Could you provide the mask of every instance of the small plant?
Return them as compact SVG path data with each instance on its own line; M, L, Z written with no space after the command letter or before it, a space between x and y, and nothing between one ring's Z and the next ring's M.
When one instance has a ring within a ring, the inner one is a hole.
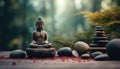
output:
M66 39L62 37L59 36L58 38L57 36L52 39L54 39L53 42L54 46L53 44L54 48L58 49L62 47L71 47L71 49L74 43L74 39Z
M116 38L120 38L120 21L114 21L110 23L110 25L105 29L107 30L109 34L107 35L111 38L109 39Z
M114 21L110 23L108 29L110 31L115 32L119 32L120 34L120 21Z
M54 48L58 49L62 47L69 47L73 49L74 43L76 43L78 41L82 41L88 43L86 44L90 44L92 40L91 36L92 38L93 34L93 31L94 33L93 29L90 30L85 32L81 32L77 34L73 35L74 37L70 39L66 39L62 37L58 36L60 37L54 37L53 40L54 38L53 42L54 46L53 44Z
M103 9L99 11L93 12L80 12L80 14L82 14L86 15L86 18L88 18L90 22L90 24L95 25L100 25L104 26L106 23L107 26L111 24L111 22L116 21L120 21L120 7L114 7L116 8L107 9Z
M108 37L110 37L110 39L116 38L120 38L120 28L119 30L120 26L120 7L113 7L115 8L107 9L103 9L99 11L93 12L80 12L78 15L82 14L85 15L85 16L89 21L91 25L95 25L95 26L99 25L103 26L108 34Z
M91 29L91 30L85 32L81 32L75 35L75 42L79 41L83 41L89 44L91 43L93 34L95 30Z

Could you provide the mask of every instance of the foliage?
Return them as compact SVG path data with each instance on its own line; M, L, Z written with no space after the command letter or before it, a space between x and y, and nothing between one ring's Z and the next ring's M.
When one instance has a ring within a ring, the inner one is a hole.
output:
M106 30L108 34L108 37L111 39L116 38L120 38L120 21L113 21L113 23L112 21L108 27L106 27Z
M66 39L62 37L54 37L53 45L54 44L53 46L57 49L61 48L62 47L69 47L73 48L74 43L78 41L82 41L88 43L86 44L90 44L92 40L93 32L94 32L92 28L91 30L85 32L81 32L77 34L76 33L72 39Z
M109 26L108 25L108 30L114 32L120 32L120 21L115 21L111 22Z
M57 37L57 36L53 38L53 44L54 48L58 49L62 47L71 47L72 48L75 41L73 40L75 39L66 39L62 37Z
M52 44L54 44L55 48L57 49L62 46L68 46L72 47L75 41L76 41L80 40L88 43L91 42L91 38L89 37L92 35L87 35L93 32L87 32L76 34L78 31L86 31L90 27L85 20L83 16L71 16L74 14L79 11L88 10L95 11L101 7L101 4L102 0L94 0L90 1L82 0L0 0L0 24L1 22L0 29L0 51L3 50L8 50L21 49L25 50L28 46L29 48L29 44L31 41L31 35L32 33L35 29L35 23L38 16L42 16L44 19L45 24L45 28L44 28L48 33L48 34L50 37L49 41L53 41ZM76 35L74 36L75 33ZM67 11L66 9L67 7ZM57 37L58 36L60 37Z
M85 32L81 32L75 35L75 42L80 41L86 42L86 43L90 44L92 40L92 36L93 36L95 30L91 29L91 30Z
M107 9L103 9L99 11L93 12L81 12L78 14L82 14L86 15L86 18L88 18L90 22L90 24L94 25L97 26L95 25L100 25L104 27L106 31L109 38L110 39L116 38L120 38L120 28L119 30L120 26L120 7L113 7L115 8Z
M113 7L115 8L107 9L103 9L99 11L93 12L80 12L80 14L82 14L86 15L86 16L89 20L91 24L96 25L103 25L104 27L104 24L109 25L112 23L110 22L116 21L120 21L120 15L119 17L120 13L120 7Z

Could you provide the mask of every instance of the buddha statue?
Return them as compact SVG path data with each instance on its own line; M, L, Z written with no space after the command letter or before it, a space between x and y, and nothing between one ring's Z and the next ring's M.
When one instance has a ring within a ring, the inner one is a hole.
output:
M44 23L41 17L38 17L38 18L35 25L36 26L36 30L32 33L32 40L30 44L30 47L26 49L26 53L29 59L30 58L51 58L55 56L55 50L56 49L52 48L52 44L48 42L48 38L47 33L44 29L43 31Z
M48 42L48 39L47 32L43 30L44 24L44 22L43 22L41 17L38 17L38 19L36 23L36 31L33 32L32 37L32 42L30 44L30 48L51 48L52 46L52 44Z

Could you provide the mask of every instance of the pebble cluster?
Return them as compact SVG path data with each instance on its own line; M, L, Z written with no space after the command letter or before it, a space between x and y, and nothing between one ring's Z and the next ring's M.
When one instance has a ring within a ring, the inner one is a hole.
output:
M105 53L103 53L99 51L92 52L92 53L88 51L89 47L87 44L87 43L79 41L80 42L76 42L74 46L75 46L74 49L73 51L70 47L63 47L59 49L58 48L56 55L57 53L58 57L75 57L73 58L77 57L75 58L89 59L93 59L98 61L113 60L120 60L120 52L119 54L120 50L120 39L114 39L109 42L108 43L106 47L107 52ZM12 51L9 55L10 58L26 58L27 57L25 52L21 50L16 50ZM0 57L0 59L5 57L2 57L4 56ZM64 60L63 58L62 60Z

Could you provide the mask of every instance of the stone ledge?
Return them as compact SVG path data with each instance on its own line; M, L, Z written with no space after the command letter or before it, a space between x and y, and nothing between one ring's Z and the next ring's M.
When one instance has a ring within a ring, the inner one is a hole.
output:
M104 53L106 53L106 47L90 47L89 51L91 52L100 51Z

